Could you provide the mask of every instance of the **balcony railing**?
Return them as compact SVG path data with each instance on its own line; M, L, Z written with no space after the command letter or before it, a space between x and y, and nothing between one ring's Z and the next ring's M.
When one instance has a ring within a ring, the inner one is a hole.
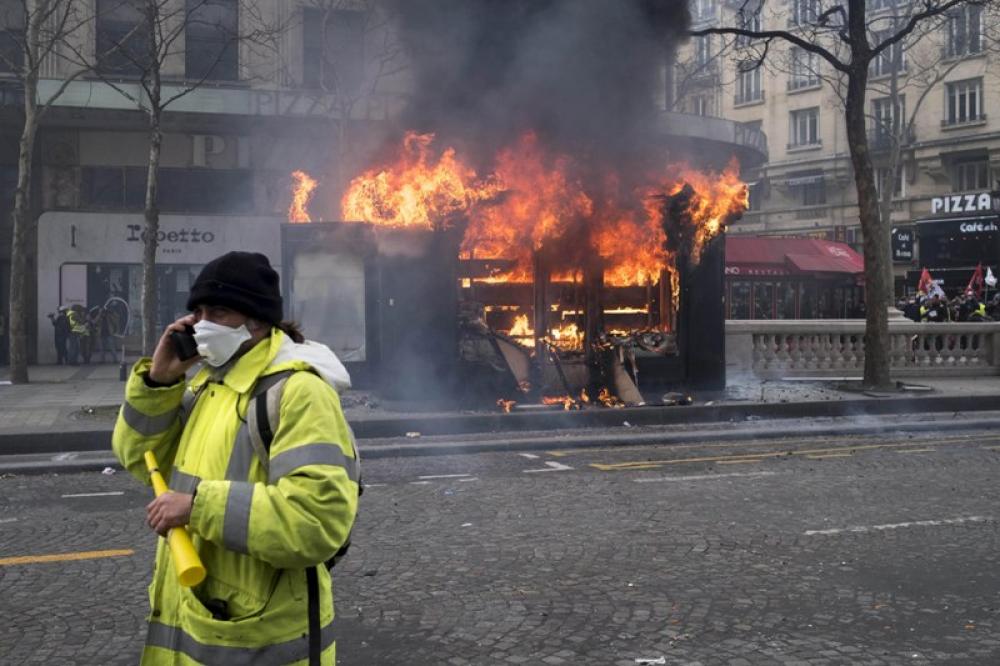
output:
M916 140L915 131L912 125L905 128L899 128L894 131L890 129L877 127L870 130L868 136L869 148L874 151L887 151L894 147L897 143L901 146L907 146L913 144Z

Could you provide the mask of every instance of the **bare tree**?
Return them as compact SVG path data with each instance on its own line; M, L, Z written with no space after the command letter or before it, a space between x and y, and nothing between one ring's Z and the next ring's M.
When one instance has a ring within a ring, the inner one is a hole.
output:
M82 37L93 20L88 3L78 0L6 0L0 4L0 67L18 80L23 106L23 122L18 148L17 182L12 216L11 268L9 302L9 360L11 382L24 384L29 381L27 361L27 261L30 251L28 246L36 223L30 202L34 183L33 158L38 128L45 114L58 100L73 81L90 69L86 66L77 66L65 56ZM39 82L44 68L48 66L64 70L60 83L56 89L42 98L39 94Z
M871 23L866 0L792 0L788 11L780 12L787 29L749 29L744 17L766 9L769 0L738 0L735 24L712 26L690 31L695 36L714 34L734 36L758 41L761 60L767 58L774 42L788 43L808 54L813 54L831 67L842 86L848 143L857 194L860 224L864 238L866 318L864 384L870 387L887 387L891 385L888 310L893 298L889 222L881 213L875 185L875 176L867 131L866 102L870 72L873 62L903 45L905 40L930 22L961 6L988 4L989 0L912 0L913 8L904 19L889 25ZM892 7L911 4L885 0L878 4Z
M391 80L407 70L407 62L396 28L396 18L391 5L383 0L303 0L298 18L302 32L303 50L301 67L292 67L293 63L285 61L285 80L302 87L302 93L308 100L307 114L325 118L330 122L336 138L334 161L326 170L337 188L344 186L357 162L360 138L365 134L355 130L358 124L373 120L383 120L394 112L389 106L394 96L387 89Z
M242 0L224 4L209 0L98 0L98 19L113 18L116 25L127 25L127 30L98 35L98 49L105 47L93 69L100 78L132 103L146 115L149 143L145 196L142 274L142 348L144 354L151 354L157 343L156 255L159 229L159 176L163 135L163 117L171 105L203 86L207 81L223 78L220 70L226 69L225 79L239 78L239 49L258 48L265 53L275 49L274 43L286 26L265 12L255 0ZM195 52L194 31L208 34L209 47ZM86 53L77 50L77 56L85 59Z

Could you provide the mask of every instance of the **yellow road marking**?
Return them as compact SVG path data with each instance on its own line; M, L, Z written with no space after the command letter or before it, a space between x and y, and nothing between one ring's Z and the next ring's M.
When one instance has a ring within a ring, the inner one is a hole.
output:
M854 455L851 453L830 453L832 454L810 455L806 455L807 459L817 460L821 459L834 458L840 458L851 457Z
M751 440L737 441L715 444L704 443L688 444L668 444L669 448L677 451L693 449L703 450L708 449L749 448L774 445L775 440ZM545 451L548 455L562 457L573 455L579 456L605 452L619 452L637 450L648 450L653 444L641 444L633 446L621 446L601 447L585 449L572 449ZM1000 440L1000 435L981 437L983 436L961 435L946 438L934 439L932 443L936 445L954 443L968 443L996 441ZM868 448L879 448L889 446L910 446L920 442L908 441L894 444L856 445L847 444L837 447L833 447L832 450L848 448L852 450ZM786 446L815 444L817 439L779 440ZM863 440L871 440L875 435L846 435ZM824 441L835 442L845 438L831 438ZM994 447L999 451L1000 447Z
M627 470L639 468L648 470L652 466L709 462L721 464L725 464L729 461L749 461L758 462L765 458L774 458L784 456L804 456L808 458L818 455L845 456L852 455L859 451L863 451L883 449L897 449L914 446L912 442L903 443L832 447L815 449L774 451L768 452L670 459L664 460L652 460L618 463L591 463L590 467L603 471ZM937 449L910 449L907 451L934 451Z
M732 460L727 460L719 461L718 464L723 465L749 464L762 462L762 460L758 458L758 459Z
M906 449L894 451L899 454L916 453L931 452L936 451L936 449L930 448L925 448L921 449Z
M24 556L3 558L0 558L0 566L4 566L41 563L95 559L112 557L129 556L134 555L134 550L130 549L116 550L87 551L57 554Z

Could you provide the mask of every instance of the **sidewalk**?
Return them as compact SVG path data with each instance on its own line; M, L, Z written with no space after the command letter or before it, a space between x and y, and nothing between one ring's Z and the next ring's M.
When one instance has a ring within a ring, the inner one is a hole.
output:
M403 443L428 436L540 432L628 426L676 427L682 424L738 423L769 419L837 417L935 412L979 412L1000 409L1000 377L946 378L907 382L924 386L931 390L878 395L840 389L835 381L765 381L748 378L733 380L722 395L696 395L693 406L656 406L620 409L593 408L568 412L543 407L521 406L506 415L497 410L469 411L421 411L418 405L385 403L369 392L348 390L341 396L346 415L360 440L400 438ZM116 364L80 366L33 366L29 369L30 385L0 384L0 455L109 449L110 434L125 390ZM7 379L7 368L0 368L0 382Z

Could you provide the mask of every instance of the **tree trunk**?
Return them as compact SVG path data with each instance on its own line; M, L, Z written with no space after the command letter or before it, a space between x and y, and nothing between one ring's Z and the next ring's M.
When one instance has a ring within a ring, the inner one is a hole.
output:
M860 224L864 236L866 325L865 340L864 384L868 387L886 388L890 386L890 342L887 311L892 299L892 284L890 259L890 237L888 223L881 216L865 125L865 88L867 84L867 63L854 65L848 79L848 91L846 107L846 126L858 198Z
M143 247L142 278L142 345L143 355L150 356L155 349L160 333L157 327L156 315L158 307L157 300L156 254L158 246L159 218L158 199L158 180L162 141L161 118L157 100L149 113L150 125L150 145L144 208L145 228Z
M8 343L10 374L10 380L16 384L28 383L27 310L28 255L30 250L28 245L34 221L31 208L31 190L34 149L38 119L36 103L37 76L29 75L24 82L24 124L19 144L17 187L12 218L13 235L11 247L11 256L9 302L9 338Z

